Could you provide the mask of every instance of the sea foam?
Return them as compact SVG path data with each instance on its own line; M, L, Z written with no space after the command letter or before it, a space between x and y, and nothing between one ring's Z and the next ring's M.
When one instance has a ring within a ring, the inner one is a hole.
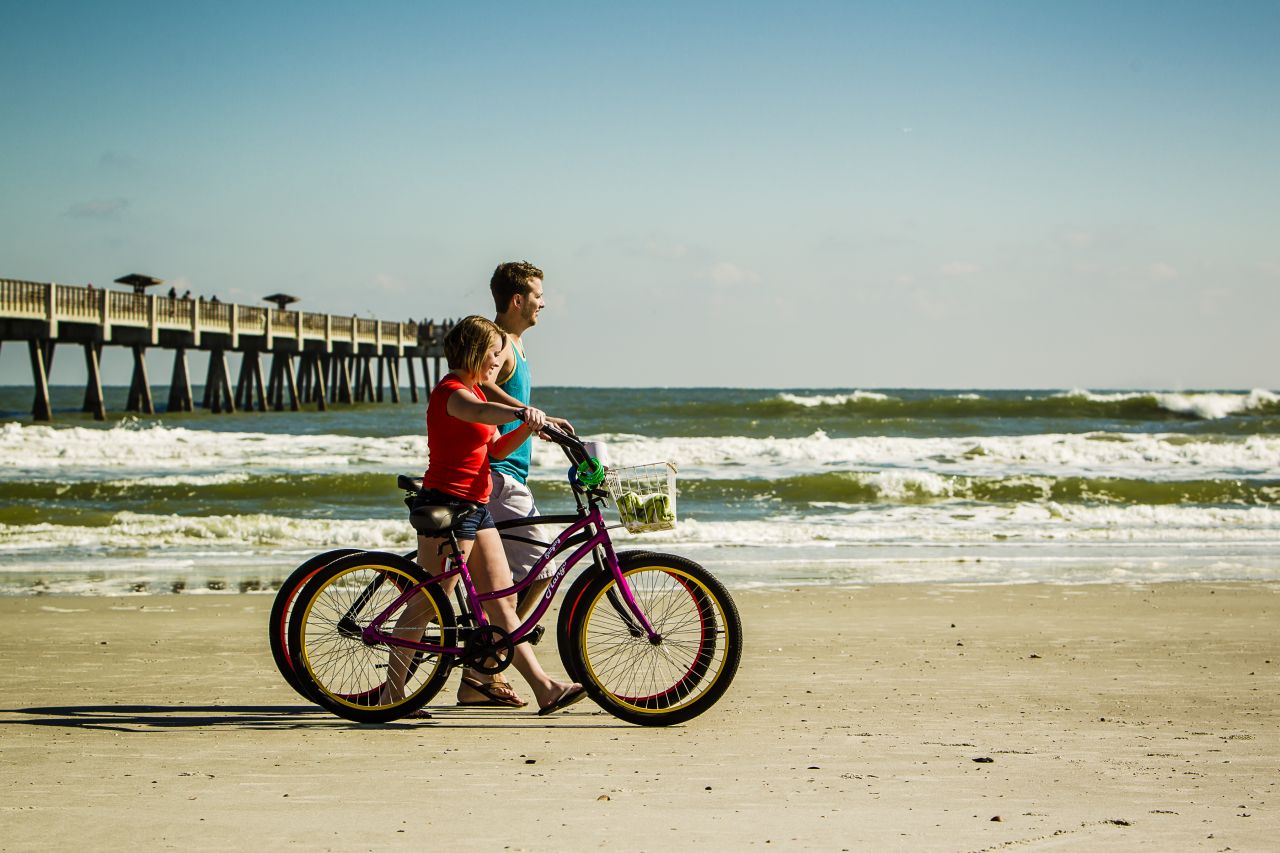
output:
M989 477L1028 474L1059 476L1125 476L1148 479L1182 479L1192 471L1196 477L1280 478L1280 437L1259 436L1195 438L1182 434L1100 433L930 438L882 437L833 438L821 431L802 438L698 437L649 438L630 435L605 436L614 465L627 466L665 460L675 462L682 476L726 478L772 477L832 470L905 469L945 474ZM540 474L565 467L554 449L542 449L534 454Z
M1265 389L1256 389L1244 394L1216 392L1189 393L1179 392L1138 392L1096 393L1081 389L1074 389L1054 396L1106 403L1148 399L1153 400L1158 406L1172 413L1208 420L1215 420L1280 404L1280 395Z
M1176 433L1086 433L925 438L885 436L832 437L820 429L805 437L649 437L625 434L602 435L615 467L662 461L673 461L684 478L771 478L835 470L907 470L937 474L993 477L1019 475L1128 477L1161 480L1196 478L1280 478L1280 436L1198 436ZM0 427L0 465L8 476L29 479L104 479L161 482L221 482L247 475L329 472L420 472L427 458L426 437L409 435L376 438L344 435L289 435L204 431L158 425L142 429L57 428L9 423ZM536 479L562 478L568 465L560 449L547 441L534 445L532 474Z
M826 546L902 543L961 544L1016 540L1029 544L1070 542L1257 543L1280 545L1280 512L1261 507L1103 506L1027 502L1014 505L912 505L873 509L828 507L822 514L788 514L750 520L706 521L684 517L672 531L634 537L618 532L619 541L653 544L696 543L732 549L749 542L753 547ZM104 527L60 524L0 525L0 553L18 554L78 552L82 554L135 552L135 557L163 549L170 559L183 559L193 554L260 554L277 551L300 552L340 547L402 551L413 549L416 537L402 517L359 519L303 519L262 514L191 517L120 512Z
M831 394L819 394L815 395L784 392L778 394L777 399L784 402L808 408L812 408L824 406L838 406L853 402L868 400L881 401L891 399L888 395L878 392L857 390L849 393Z

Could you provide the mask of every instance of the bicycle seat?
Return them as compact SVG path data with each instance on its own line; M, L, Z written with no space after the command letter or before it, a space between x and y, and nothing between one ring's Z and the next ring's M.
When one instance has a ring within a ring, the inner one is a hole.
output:
M403 490L416 492L421 489L422 481L420 477L416 478L403 475L398 475L397 480L397 487Z
M438 535L452 529L462 520L479 509L474 505L464 505L460 506L422 506L410 511L409 522L418 533L427 536Z

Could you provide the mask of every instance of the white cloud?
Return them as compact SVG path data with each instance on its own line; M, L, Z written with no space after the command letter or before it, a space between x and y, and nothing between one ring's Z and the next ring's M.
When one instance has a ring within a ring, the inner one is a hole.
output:
M950 307L947 301L926 290L916 290L911 295L911 302L915 312L926 317L936 319L946 318L950 312Z
M761 278L754 272L727 261L722 261L714 263L704 276L714 284L722 286L728 286L758 282Z
M661 240L651 237L644 246L645 252L651 256L665 260L680 260L686 258L690 252L689 247L683 243Z
M1156 262L1149 267L1148 272L1150 278L1155 281L1171 281L1180 278L1179 272L1176 268L1169 264L1164 262Z
M938 270L941 275L949 277L959 277L972 275L980 271L979 265L964 261L953 261L943 264Z
M115 151L108 151L99 156L98 167L104 170L131 173L137 172L140 168L139 160L130 155Z
M119 198L99 199L80 202L72 205L65 211L63 215L71 218L105 220L120 218L126 211L130 204L129 199Z
M405 283L400 277L385 273L377 273L372 276L371 284L374 288L385 293L398 293L405 292L407 288Z

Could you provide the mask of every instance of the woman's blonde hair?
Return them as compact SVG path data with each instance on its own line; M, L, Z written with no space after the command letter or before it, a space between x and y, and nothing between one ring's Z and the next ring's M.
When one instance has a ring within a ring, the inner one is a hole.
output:
M443 345L449 369L460 369L472 375L479 375L493 343L505 344L506 335L494 322L477 315L470 315L461 320L449 331L444 340Z

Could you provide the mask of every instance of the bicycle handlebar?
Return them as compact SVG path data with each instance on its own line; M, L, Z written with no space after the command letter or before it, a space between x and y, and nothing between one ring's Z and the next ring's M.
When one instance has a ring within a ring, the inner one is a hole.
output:
M571 471L571 480L590 489L598 487L605 480L605 469L600 460L590 454L584 442L575 435L566 432L548 424L539 432L547 439L561 446L569 460L574 467Z
M567 450L571 449L577 451L585 457L587 453L585 445L577 436L567 433L552 425L545 425L539 433Z

